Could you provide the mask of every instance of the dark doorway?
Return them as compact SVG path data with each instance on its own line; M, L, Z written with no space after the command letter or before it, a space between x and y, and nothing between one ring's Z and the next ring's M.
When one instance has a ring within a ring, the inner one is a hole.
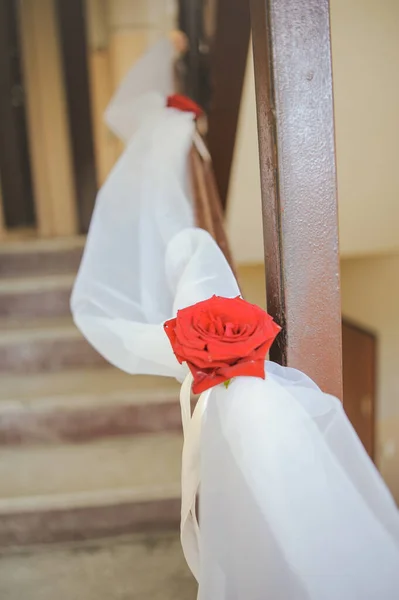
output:
M360 439L371 457L374 458L375 442L375 420L376 354L376 336L369 332L343 319L342 331L343 335L343 398L345 410Z
M5 224L9 228L31 226L35 225L35 216L26 128L25 103L17 19L17 0L1 0L0 5L0 175Z
M75 185L78 208L78 212L81 232L86 233L89 226L97 192L97 187L90 96L89 75L84 0L57 0L56 4L58 17L67 100L69 127L71 135Z

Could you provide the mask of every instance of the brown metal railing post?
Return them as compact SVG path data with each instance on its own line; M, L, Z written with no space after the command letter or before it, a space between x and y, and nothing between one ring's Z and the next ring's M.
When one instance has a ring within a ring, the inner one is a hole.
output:
M283 334L273 350L272 359L300 369L309 375L326 391L342 397L342 363L338 233L330 36L329 0L250 0L256 87L265 245L268 309L283 327Z

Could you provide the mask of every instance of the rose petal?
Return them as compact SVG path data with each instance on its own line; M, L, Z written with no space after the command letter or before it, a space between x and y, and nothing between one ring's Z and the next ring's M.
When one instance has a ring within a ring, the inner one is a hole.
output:
M175 332L176 324L177 321L175 317L174 319L169 320L164 323L164 329L169 339L172 346L172 348L176 340L176 336Z
M189 367L194 379L192 389L195 394L199 394L234 377L242 376L257 377L265 379L265 360L251 360L249 361L243 361L233 366L219 368L215 370L208 371L199 369L192 364L188 363Z
M203 350L206 345L206 341L200 337L197 333L194 325L191 320L187 321L181 320L178 315L175 331L176 336L180 343L188 348L193 348Z
M200 394L205 391L225 381L225 379L222 375L218 375L216 371L213 371L210 373L196 369L193 365L188 364L188 365L193 376L193 382L192 389L194 394Z
M239 376L259 377L260 378L265 379L265 359L258 360L242 361L235 365L221 368L218 368L217 373L218 376L222 376L224 380Z

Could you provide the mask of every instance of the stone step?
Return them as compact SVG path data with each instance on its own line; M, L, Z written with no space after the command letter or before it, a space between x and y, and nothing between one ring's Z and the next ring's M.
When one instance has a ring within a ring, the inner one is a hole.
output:
M0 318L5 318L10 317L14 319L49 317L62 317L70 314L69 302L75 275L65 274L63 275L49 275L37 277L25 278L15 278L0 279Z
M81 442L106 437L181 430L181 420L178 400L179 386L173 379L158 377L132 376L111 367L98 367L53 373L2 377L0 389L0 445L46 444Z
M184 561L178 531L127 535L95 540L37 546L28 548L5 549L0 555L0 597L4 600L83 600L195 600L197 593L196 583Z
M36 276L54 274L64 274L76 272L80 262L85 241L85 236L79 236L70 238L40 239L28 239L12 242L8 241L0 245L0 277L7 277Z
M51 319L47 318L22 321L4 320L0 323L0 374L50 372L81 367L107 364L104 360L86 341L73 323L70 317L62 319Z
M0 546L20 545L82 539L166 528L177 525L179 518L179 487L182 440L180 434L153 434L109 439L84 444L49 446L11 447L3 449L0 455Z

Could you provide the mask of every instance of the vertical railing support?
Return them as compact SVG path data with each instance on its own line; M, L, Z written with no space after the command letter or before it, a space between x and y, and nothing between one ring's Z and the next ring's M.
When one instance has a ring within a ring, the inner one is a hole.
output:
M300 369L309 375L326 391L342 397L342 369L338 234L330 35L329 0L250 0L256 87L265 245L268 309L283 326L283 334L273 350L272 359Z

